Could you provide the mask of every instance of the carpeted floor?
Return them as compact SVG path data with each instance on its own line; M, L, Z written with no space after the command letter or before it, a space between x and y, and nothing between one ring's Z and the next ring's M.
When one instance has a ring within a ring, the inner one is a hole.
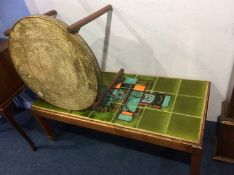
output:
M26 110L15 115L17 120L27 132L38 147L38 151L32 152L27 144L7 122L0 122L0 175L89 175L185 175L189 174L189 165L190 157L188 154L152 145L119 137L87 129L50 121L53 126L57 135L57 140L52 142L48 140L46 136L42 132L38 125ZM214 137L216 128L216 124L212 122L206 122L205 141L202 164L201 175L234 175L234 165L211 160L214 150Z

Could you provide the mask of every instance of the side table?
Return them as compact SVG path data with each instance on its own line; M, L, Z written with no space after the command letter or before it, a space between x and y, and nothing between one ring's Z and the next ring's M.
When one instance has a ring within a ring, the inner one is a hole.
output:
M32 149L32 150L36 151L36 147L32 141L17 123L14 118L11 112L10 107L13 98L25 88L25 85L19 77L10 61L10 57L8 51L8 44L7 40L0 40L0 112L4 118L10 122L11 124L20 134L28 143Z

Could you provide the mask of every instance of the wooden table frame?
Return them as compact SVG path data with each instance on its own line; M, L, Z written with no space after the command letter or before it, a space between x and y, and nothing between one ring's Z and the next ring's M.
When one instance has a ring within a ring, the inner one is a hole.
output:
M116 125L109 123L86 118L82 117L75 117L67 115L62 113L49 111L42 108L32 106L31 111L33 115L40 125L46 134L52 140L55 136L52 128L48 124L46 121L46 118L70 124L88 128L104 132L137 140L150 143L161 146L185 152L191 154L191 168L190 175L200 175L200 168L202 156L202 145L203 135L209 98L207 98L204 117L202 118L199 139L199 143L193 143L164 136L155 134L145 131L139 129L126 127L124 126ZM207 97L209 97L209 90L208 92Z

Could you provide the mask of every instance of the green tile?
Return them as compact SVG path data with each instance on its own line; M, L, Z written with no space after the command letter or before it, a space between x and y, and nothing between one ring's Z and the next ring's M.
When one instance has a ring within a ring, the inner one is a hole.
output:
M91 112L87 110L79 111L74 111L61 108L60 108L49 103L41 99L39 99L35 101L33 105L36 107L39 107L49 110L56 112L59 112L68 114L79 115L86 116Z
M111 84L116 74L117 73L107 72L101 72L101 77L102 85L107 86Z
M194 96L200 97L204 97L205 95L206 89L208 84L209 83L204 81L190 80L182 80L180 88L178 93L180 94Z
M145 109L145 111L143 113L142 117L138 126L138 128L146 130L151 131L158 133L165 133L169 120L171 114L169 113L163 112L156 110Z
M36 100L33 104L33 106L38 107L39 107L49 110L57 112L66 113L70 113L71 111L66 109L60 108L49 103L41 99Z
M65 113L69 113L68 114L72 111L69 110L57 107L58 106L51 105L50 110L57 112Z
M110 122L114 116L114 113L106 112L96 112L96 111L92 113L91 114L90 118L104 121Z
M75 115L79 116L88 117L88 115L89 115L91 111L87 110L77 111L78 110L74 111L71 111L71 114L77 116Z
M176 137L179 139L185 140L188 141L197 142L199 138L199 134L200 124L201 119L199 118L185 116L176 114L172 114L168 128L168 129L166 134L170 136Z
M177 93L177 91L179 87L180 83L180 79L172 78L159 77L155 86L153 90L154 91L158 91L168 93Z
M125 84L130 84L135 85L138 80L138 79L134 77L130 77L126 76L123 82Z
M136 74L126 73L124 73L124 77L136 77Z
M39 98L33 103L33 106L47 109L50 109L51 105L52 104L48 103L45 101Z
M157 80L157 77L153 76L137 75L138 80L145 81L153 81Z
M204 99L200 98L192 97L182 96L178 95L176 100L173 112L184 114L190 115L197 116L201 117L203 109Z

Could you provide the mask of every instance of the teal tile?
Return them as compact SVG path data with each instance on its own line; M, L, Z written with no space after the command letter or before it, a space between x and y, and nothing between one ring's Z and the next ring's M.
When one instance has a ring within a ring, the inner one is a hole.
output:
M141 81L150 81L155 82L156 79L157 81L157 77L153 76L139 75L137 75L138 80Z
M119 120L127 121L128 122L132 121L132 115L129 115L119 114L118 117Z
M114 118L113 123L120 125L126 126L128 127L135 128L137 125L143 110L144 109L138 108L136 112L133 114L132 121L128 121L130 122L121 120L118 119L118 115Z
M170 97L169 105L168 106L164 108L164 106L162 109L163 111L172 112L172 108L175 101L175 95L171 95L170 93L170 95L171 99Z

